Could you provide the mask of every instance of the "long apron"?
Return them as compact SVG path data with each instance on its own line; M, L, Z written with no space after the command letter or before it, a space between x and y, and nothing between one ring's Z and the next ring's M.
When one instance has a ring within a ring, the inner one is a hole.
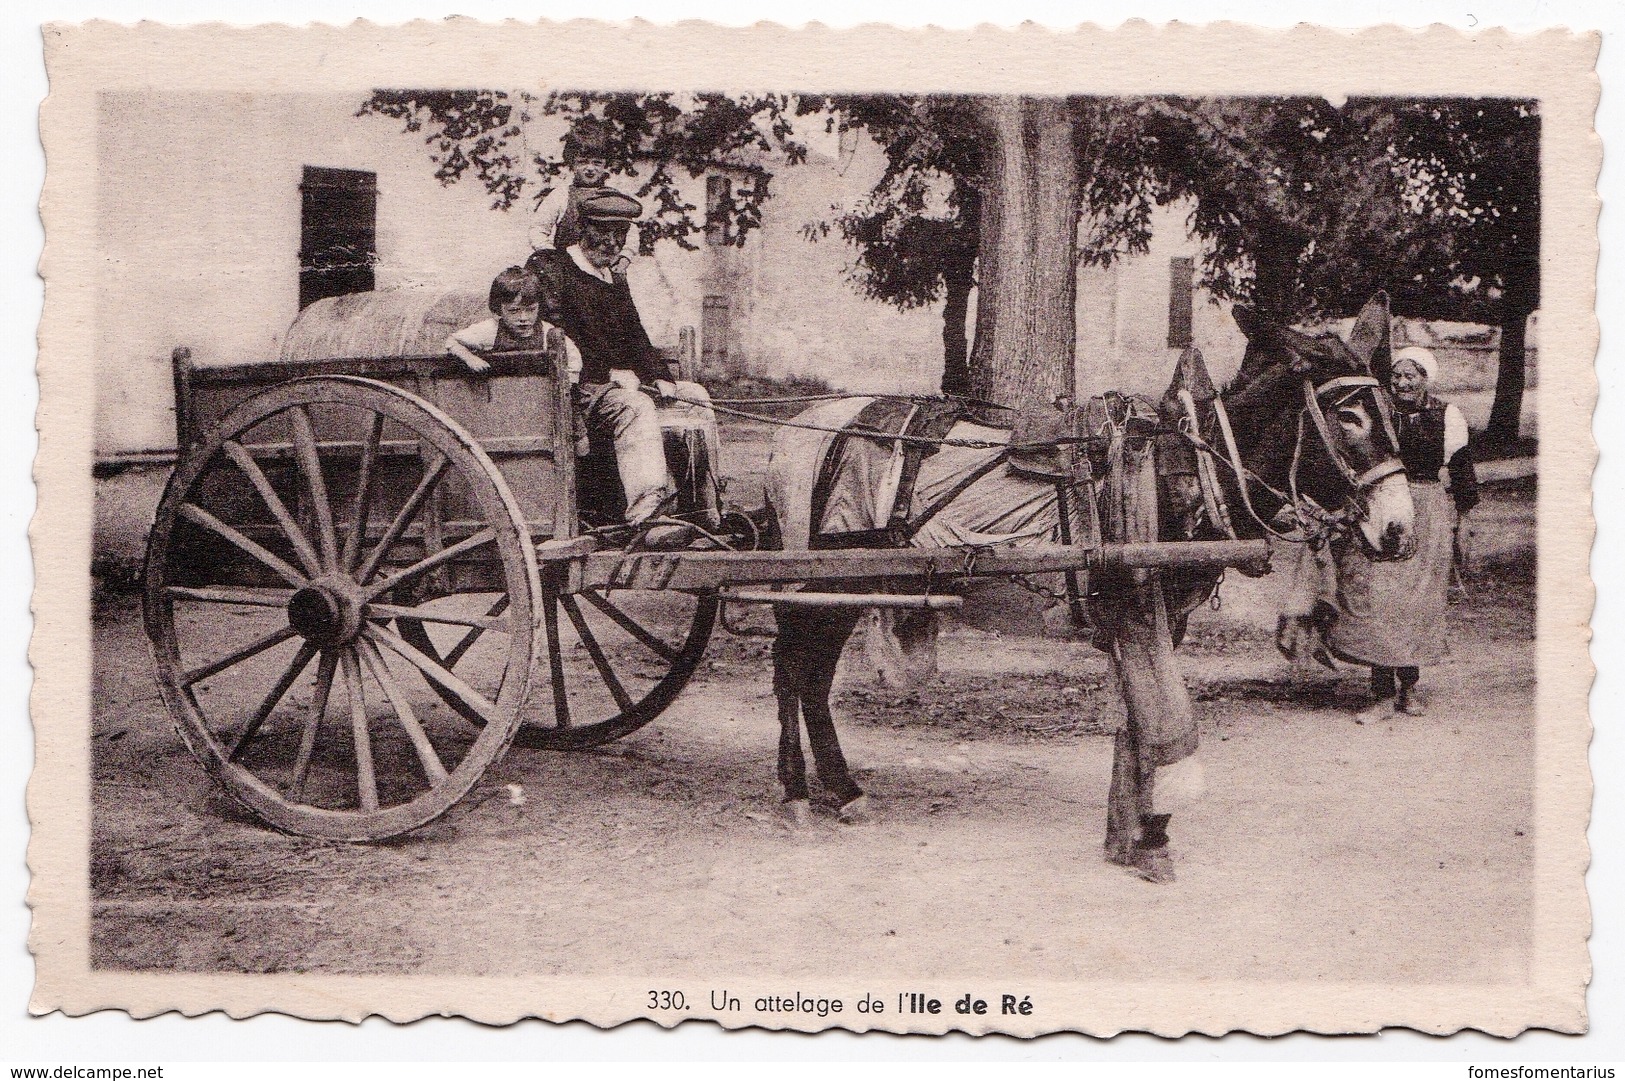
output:
M1446 615L1456 513L1451 499L1442 483L1411 483L1417 552L1407 560L1373 562L1357 539L1351 537L1337 557L1336 618L1326 641L1334 656L1353 663L1390 667L1435 665L1446 656Z

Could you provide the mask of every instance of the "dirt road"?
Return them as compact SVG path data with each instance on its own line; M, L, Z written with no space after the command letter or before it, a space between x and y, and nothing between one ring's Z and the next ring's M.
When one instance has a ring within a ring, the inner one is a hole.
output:
M725 955L738 974L913 977L1026 974L1036 979L1231 979L1465 983L1516 979L1529 963L1533 912L1533 493L1495 492L1481 512L1490 564L1469 602L1451 608L1453 660L1424 677L1434 696L1428 716L1355 725L1363 673L1295 672L1271 648L1270 582L1227 582L1223 610L1199 615L1183 655L1201 720L1208 796L1172 823L1178 883L1151 887L1100 859L1114 707L1101 658L1086 646L955 629L942 640L942 675L918 691L884 690L866 679L860 649L850 649L837 711L847 749L877 807L873 822L849 827L824 818L795 831L776 816L775 723L762 640L720 637L689 691L648 729L596 752L568 754L515 749L445 818L391 844L340 845L289 837L262 828L215 788L177 740L155 691L137 605L130 596L101 596L95 638L93 957L99 967L249 972L591 974L696 972Z

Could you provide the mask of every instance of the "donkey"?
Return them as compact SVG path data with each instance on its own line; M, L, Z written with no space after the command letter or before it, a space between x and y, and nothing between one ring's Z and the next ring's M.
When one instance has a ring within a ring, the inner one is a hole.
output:
M1351 531L1377 557L1402 558L1410 545L1411 505L1383 390L1370 375L1370 356L1358 354L1334 335L1313 336L1265 321L1247 309L1234 314L1249 343L1242 365L1222 394L1215 392L1198 353L1186 351L1166 396L1158 404L1159 539L1176 540L1279 535L1307 526ZM831 530L869 537L894 517L887 497L913 513L927 507L936 513L928 527L909 534L909 544L1056 544L1084 535L1085 509L1053 476L1033 476L995 448L1012 440L1010 430L961 421L948 430L949 445L922 461L912 490L899 492L860 470L830 470L831 430L850 422L863 402L823 403L800 416L804 427L780 429L768 467L768 496L784 548L816 547ZM778 775L789 817L804 821L811 807L800 731L804 725L826 800L844 821L865 815L867 799L850 775L830 711L830 692L837 663L862 611L854 609L775 605L774 686L780 724ZM1158 805L1152 775L1195 753L1195 725L1170 650L1183 635L1188 616L1217 586L1221 569L1204 567L1162 572L1167 638L1152 648L1164 655L1123 657L1119 674L1127 698L1136 669L1152 663L1175 677L1152 682L1178 689L1151 700L1165 739L1148 741L1126 732L1136 764L1132 780L1141 812L1129 845L1108 854L1156 882L1172 877L1166 858L1168 813ZM1133 577L1121 574L1095 583L1090 604L1109 626L1116 601ZM903 623L905 652L931 643L934 623L923 615ZM830 496L813 491L815 477L856 489ZM1198 482L1203 467L1217 474L1222 497ZM1069 582L1065 593L1076 614L1081 591ZM1097 431L1075 431L1071 435L1088 440Z

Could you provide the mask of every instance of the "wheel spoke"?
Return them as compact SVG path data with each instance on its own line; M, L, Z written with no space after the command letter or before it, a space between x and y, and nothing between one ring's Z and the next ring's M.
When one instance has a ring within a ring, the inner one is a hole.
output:
M670 646L650 631L639 624L623 611L598 592L593 590L584 590L579 595L601 611L629 634L668 662L675 661L679 655L679 650Z
M445 663L450 667L454 667L479 638L482 632L477 629L471 631L445 656ZM486 614L488 618L497 616L506 611L509 605L509 597L505 593L488 609ZM506 678L506 666L503 677ZM504 621L505 628L508 621Z
M366 442L364 444L357 475L357 490L352 516L353 526L345 541L341 562L342 570L347 573L355 571L364 541L369 512L374 469L385 420L384 414L374 413Z
M197 588L177 586L166 586L163 591L173 599L184 599L217 604L230 604L260 607L285 608L291 599L292 592L284 590L257 590L222 588Z
M450 459L443 454L437 454L435 459L426 470L419 483L396 515L361 569L355 576L357 582L365 583L371 579L393 546L415 518L423 503L450 465Z
M301 801L304 786L313 754L318 731L324 718L337 666L337 651L323 651L314 685L311 711L306 718L288 792L290 798Z
M390 591L442 564L470 551L496 541L496 532L493 528L487 527L457 543L440 550L393 575L367 587L366 600Z
M465 626L475 628L479 631L491 630L507 633L510 629L508 621L487 616L461 615L424 608L415 608L398 605L373 602L367 605L367 617L386 616L426 623Z
M217 660L186 672L181 677L181 685L188 688L200 681L261 653L297 635L297 631L289 625L267 634Z
M562 660L562 646L559 633L557 610L557 595L550 591L544 594L543 600L544 620L547 640L556 728L569 729L572 723Z
M415 713L390 672L376 644L365 638L358 641L361 659L383 691L414 748L432 788L446 781L448 773L429 740Z
M257 543L195 504L184 504L176 511L180 516L217 534L276 573L286 581L297 588L303 588L308 580L295 568Z
M357 770L358 797L362 811L374 811L378 809L378 795L364 695L357 650L352 648L343 651L341 660L350 706L352 731Z
M221 447L255 488L264 504L270 511L309 574L314 577L322 573L323 569L313 547L248 450L235 440L228 440Z
M338 552L333 518L315 436L307 406L294 406L288 412L297 456L312 502L312 509L316 518L323 568L329 570L338 570Z
M306 641L301 647L293 660L262 702L241 733L229 748L226 756L229 761L235 761L248 742L255 736L265 721L318 651L318 646Z
M387 647L420 670L423 674L451 692L477 712L486 723L495 723L500 716L498 707L454 674L407 643L394 633L376 624L365 624L362 633L376 643Z
M618 679L571 595L561 593L558 599L576 629L577 633L606 686L610 691L621 711L628 712L635 704Z

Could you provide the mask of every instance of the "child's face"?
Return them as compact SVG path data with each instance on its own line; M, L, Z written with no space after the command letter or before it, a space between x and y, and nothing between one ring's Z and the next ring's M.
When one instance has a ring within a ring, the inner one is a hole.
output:
M540 302L534 299L512 298L502 303L498 314L500 323L512 335L519 338L529 338L535 331L539 322Z
M607 160L601 157L582 157L576 159L573 166L575 183L579 185L591 187L601 185L608 177L608 167Z

